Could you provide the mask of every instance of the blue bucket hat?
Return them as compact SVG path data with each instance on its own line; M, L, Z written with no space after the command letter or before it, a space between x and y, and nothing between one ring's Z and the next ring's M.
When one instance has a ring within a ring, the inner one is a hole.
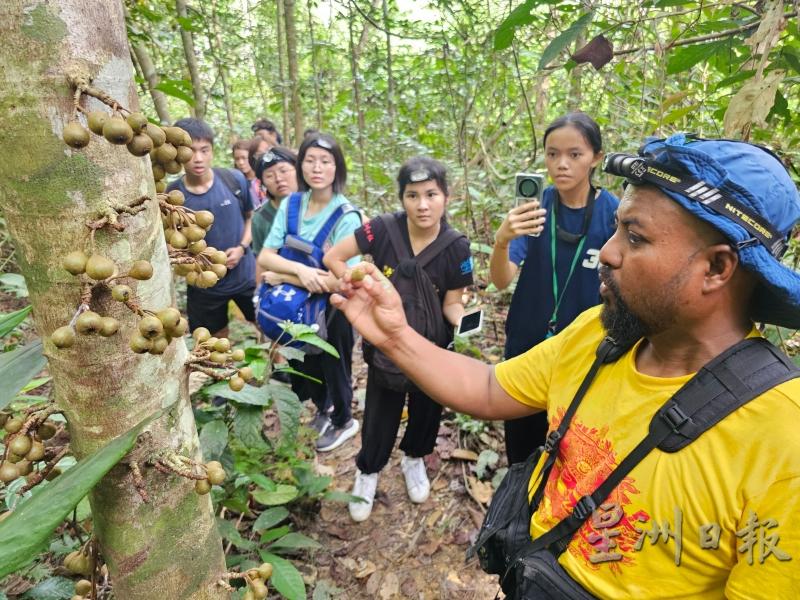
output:
M800 274L779 261L787 239L800 216L800 198L796 187L780 160L765 148L744 142L731 140L705 140L682 132L665 139L648 139L639 151L639 155L656 168L661 167L667 173L678 173L701 182L682 192L675 191L675 186L654 184L664 193L696 217L708 223L724 234L738 251L740 264L758 277L759 283L754 294L750 315L754 321L800 329ZM725 210L715 210L706 204L721 198L738 203L739 211L729 203L724 207L736 217L724 216Z

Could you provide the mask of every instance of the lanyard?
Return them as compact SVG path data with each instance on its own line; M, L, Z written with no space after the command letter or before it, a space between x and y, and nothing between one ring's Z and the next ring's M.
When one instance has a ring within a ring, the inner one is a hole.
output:
M587 234L595 197L595 189L590 186L588 199L585 207L584 222L579 239L575 239L578 244L562 289L559 293L556 265L556 251L557 239L563 236L557 234L557 208L560 203L560 198L557 193L553 206L553 213L550 222L552 279L554 309L549 321L546 338L552 337L556 333L557 321L557 313L576 266L578 260L582 254ZM558 234L562 233L559 227Z

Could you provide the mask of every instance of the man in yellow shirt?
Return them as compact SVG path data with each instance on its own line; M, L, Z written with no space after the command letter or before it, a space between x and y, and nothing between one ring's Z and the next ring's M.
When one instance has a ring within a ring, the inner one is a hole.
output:
M572 512L579 498L594 491L645 436L654 413L701 367L746 337L758 336L754 321L800 329L800 275L780 264L787 236L800 216L800 197L780 161L763 148L740 142L698 139L681 134L644 144L639 157L611 155L604 168L631 181L619 206L617 231L600 252L601 306L585 312L567 329L520 356L493 367L430 345L406 324L400 300L386 279L371 264L358 265L359 275L346 274L342 295L332 299L364 337L381 349L432 398L459 411L486 419L511 419L546 409L551 430L557 428L588 369L605 334L630 349L614 362L599 369L557 449L556 460L547 477L543 497L530 522L531 536L537 538ZM677 452L652 451L634 467L574 535L557 562L587 593L599 598L680 598L791 599L800 597L800 471L800 380L791 379L756 397Z

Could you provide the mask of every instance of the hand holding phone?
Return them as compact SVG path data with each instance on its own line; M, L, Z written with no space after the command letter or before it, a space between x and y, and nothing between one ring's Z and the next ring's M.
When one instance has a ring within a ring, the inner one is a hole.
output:
M515 179L515 207L534 202L537 209L541 206L542 195L545 185L545 180L544 176L540 174L522 173L517 173ZM526 214L529 210L519 214L524 215L526 221L533 219L539 219L542 215L538 213L530 216ZM534 233L526 234L533 237L538 237L541 233L541 229Z
M483 317L483 311L479 309L464 314L461 319L459 326L456 330L456 334L460 336L467 336L478 332L482 329Z

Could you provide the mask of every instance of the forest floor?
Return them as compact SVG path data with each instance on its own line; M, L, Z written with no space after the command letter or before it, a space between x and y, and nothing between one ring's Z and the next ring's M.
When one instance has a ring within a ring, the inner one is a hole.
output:
M316 515L308 515L296 524L302 532L317 539L322 546L302 569L310 589L320 589L314 598L375 598L383 600L402 598L425 600L452 599L492 600L499 589L496 577L483 574L475 559L465 562L465 552L476 536L492 491L491 483L479 481L472 472L480 451L487 448L503 455L501 429L490 423L481 434L463 434L455 422L453 413L446 413L439 431L436 448L425 460L431 484L431 495L423 504L412 504L408 498L400 465L402 453L396 448L386 468L381 472L373 511L369 519L362 523L352 522L346 504L325 501ZM335 451L317 456L319 473L333 476L333 487L346 492L351 492L356 470L355 458L360 448L360 435ZM357 398L363 398L366 381L366 367L357 351L354 355L354 384ZM354 405L354 417L360 420L364 411ZM398 437L399 441L406 426L403 422Z

